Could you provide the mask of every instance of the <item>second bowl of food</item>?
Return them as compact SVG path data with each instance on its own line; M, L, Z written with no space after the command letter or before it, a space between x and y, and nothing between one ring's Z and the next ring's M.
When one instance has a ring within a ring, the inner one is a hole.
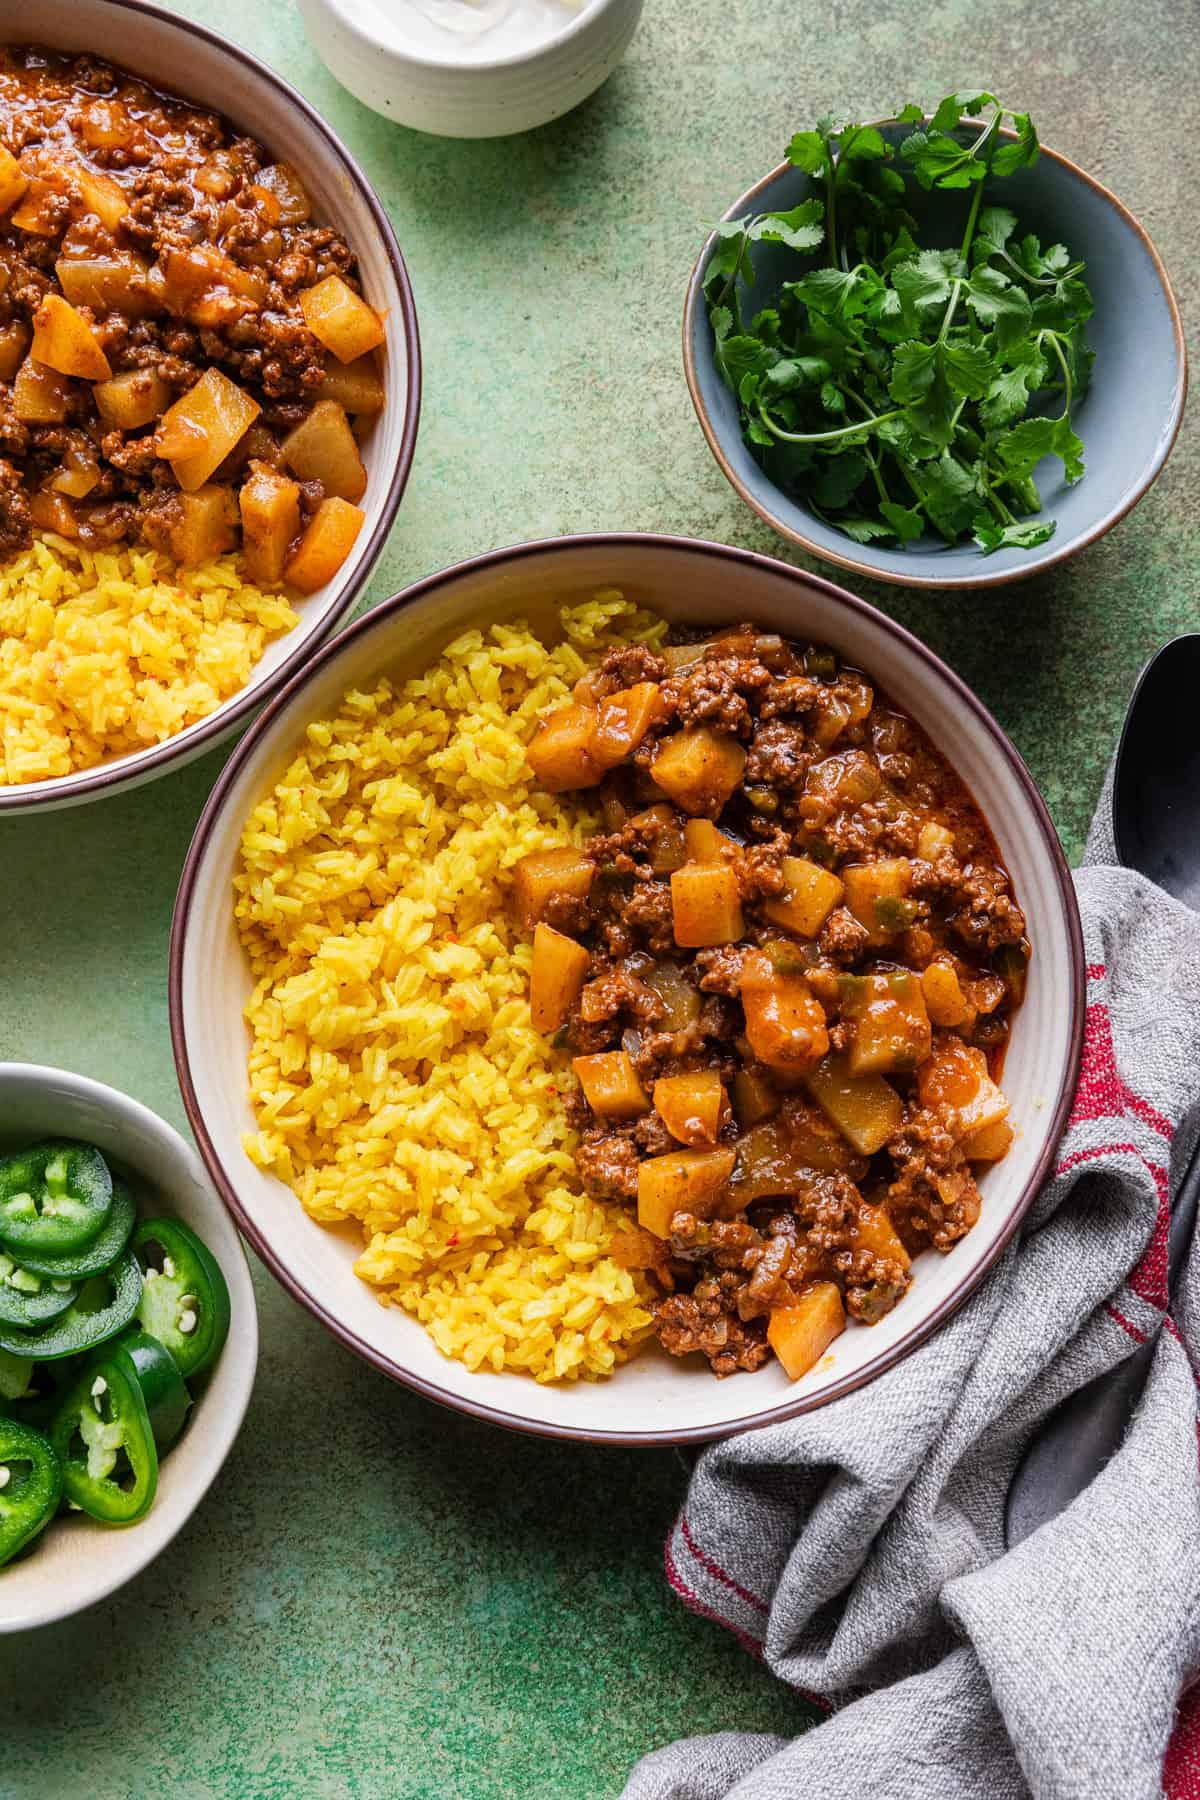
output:
M849 593L766 558L692 540L633 534L570 538L494 552L423 581L358 621L275 700L233 755L198 826L179 893L171 944L170 1017L182 1090L203 1157L243 1230L288 1289L366 1360L439 1401L520 1429L618 1442L700 1439L816 1406L895 1363L958 1305L1010 1238L1050 1164L1071 1100L1081 1046L1083 961L1072 883L1043 803L1012 745L966 687L917 640Z
M9 421L0 512L0 811L75 803L148 779L225 737L326 638L359 596L390 530L411 463L419 406L419 352L412 292L392 228L364 176L318 114L276 74L216 34L133 0L48 0L33 24L23 12L0 8L0 258L8 275L0 318L0 391Z

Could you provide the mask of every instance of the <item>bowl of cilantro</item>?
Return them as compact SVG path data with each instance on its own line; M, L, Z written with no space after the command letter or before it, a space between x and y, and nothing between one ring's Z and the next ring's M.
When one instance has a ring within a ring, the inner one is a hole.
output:
M1032 120L985 93L949 96L931 116L912 104L890 122L863 125L824 120L791 138L786 161L734 203L708 238L693 271L684 312L684 362L693 402L715 459L741 497L785 537L823 559L873 578L916 587L993 586L1041 571L1097 540L1141 498L1166 461L1180 425L1186 393L1187 361L1179 310L1162 262L1142 226L1116 197L1062 155L1041 146Z

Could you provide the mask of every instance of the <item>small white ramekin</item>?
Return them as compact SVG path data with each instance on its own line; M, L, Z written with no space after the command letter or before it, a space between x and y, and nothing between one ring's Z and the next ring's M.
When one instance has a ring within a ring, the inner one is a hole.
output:
M220 1265L230 1292L230 1332L219 1359L192 1386L194 1403L185 1432L162 1462L154 1504L142 1521L114 1530L74 1513L53 1519L28 1555L0 1569L0 1636L69 1618L126 1585L166 1548L190 1517L221 1469L238 1433L253 1387L259 1347L256 1304L246 1259L235 1227L197 1155L175 1129L143 1105L115 1089L67 1070L20 1063L0 1063L0 1143L5 1151L52 1136L94 1143L133 1183L157 1216L178 1218L200 1237Z
M486 138L522 132L544 124L572 110L599 87L621 60L639 22L644 0L591 0L564 32L526 52L475 62L432 58L399 49L374 35L352 0L299 0L299 7L313 45L333 75L362 102L396 123L437 135L460 138Z

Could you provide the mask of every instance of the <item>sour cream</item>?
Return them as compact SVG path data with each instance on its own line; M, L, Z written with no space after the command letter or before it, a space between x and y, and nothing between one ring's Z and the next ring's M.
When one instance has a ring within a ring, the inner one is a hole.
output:
M586 9L591 0L345 0L345 9L355 23L398 52L450 62L475 63L516 56L539 48L564 32Z

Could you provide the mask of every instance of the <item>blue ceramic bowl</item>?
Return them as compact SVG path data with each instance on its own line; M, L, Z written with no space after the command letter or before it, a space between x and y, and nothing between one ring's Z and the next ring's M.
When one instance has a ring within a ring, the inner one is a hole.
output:
M1073 487L1066 486L1058 458L1046 458L1035 473L1046 516L1057 519L1056 535L1035 550L1004 549L985 556L970 541L951 547L931 535L903 549L856 544L767 478L743 440L736 399L716 371L701 281L717 240L710 235L691 275L684 315L684 364L692 399L713 455L739 495L782 535L822 559L874 579L917 587L994 586L1029 576L1067 558L1105 533L1140 499L1162 468L1180 426L1187 387L1186 353L1179 310L1162 262L1144 229L1116 197L1064 157L1043 147L1039 162L1005 179L994 197L1046 244L1061 241L1085 261L1096 310L1087 330L1096 358L1090 390L1073 415L1073 425L1085 444L1086 475ZM956 245L961 234L964 196L947 190L924 193L911 182L909 204L919 221L918 242L940 248ZM723 218L792 208L817 190L810 176L784 163L735 201ZM755 246L755 284L740 291L747 316L775 301L781 280L795 278L804 261L782 247L759 244ZM895 145L912 127L883 124L879 129Z

